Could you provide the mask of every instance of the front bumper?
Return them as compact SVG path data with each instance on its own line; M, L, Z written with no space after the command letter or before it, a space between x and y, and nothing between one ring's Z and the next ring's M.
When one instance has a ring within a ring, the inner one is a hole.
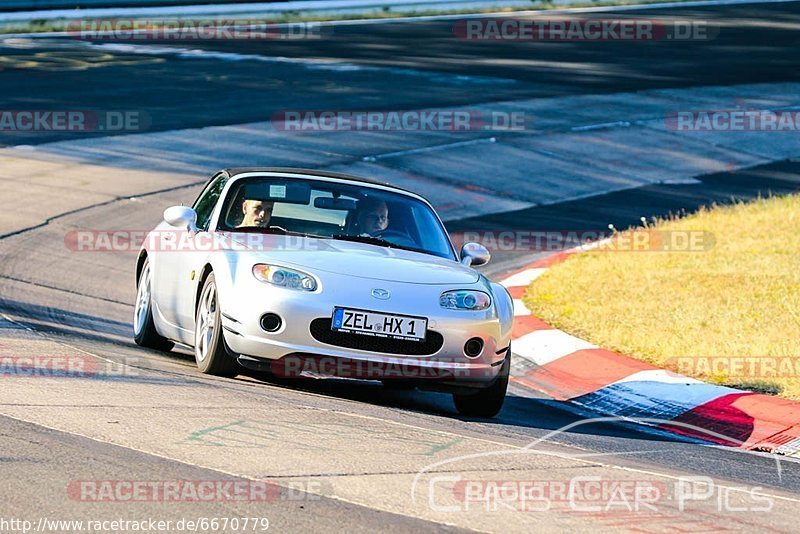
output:
M397 379L418 382L448 382L481 387L492 383L498 374L510 340L511 318L501 317L495 302L485 311L448 310L439 307L439 296L443 291L455 289L479 289L491 293L492 289L486 281L468 287L447 285L420 285L397 282L389 282L325 273L316 291L308 292L277 287L255 280L252 276L240 276L235 287L221 288L220 301L225 340L235 353L271 363L272 370L283 376L294 376L300 373L355 378ZM343 346L335 339L320 340L320 324L328 326L335 306L372 310L378 312L427 317L428 321L428 340L441 338L441 343L426 343L428 349L420 350L419 342L378 343L380 350ZM265 332L260 325L261 316L268 312L280 315L282 326L275 332ZM476 358L468 358L464 352L464 344L474 336L483 340L483 350ZM387 289L391 294L390 300L378 300L371 295L373 288ZM315 321L316 331L312 334L311 323ZM414 350L402 350L403 346Z

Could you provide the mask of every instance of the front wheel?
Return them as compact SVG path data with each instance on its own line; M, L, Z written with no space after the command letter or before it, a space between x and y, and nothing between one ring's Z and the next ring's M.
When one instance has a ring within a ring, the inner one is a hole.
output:
M173 348L174 343L165 338L158 333L153 320L152 303L151 269L149 263L149 259L145 259L142 268L138 283L136 300L133 319L134 335L134 340L137 345L158 350L169 351Z
M509 348L496 380L490 387L483 389L476 393L466 394L453 394L454 403L459 414L472 417L484 417L489 418L497 415L503 406L508 385L510 372L511 349Z
M239 370L237 362L227 352L222 331L219 304L214 275L212 272L206 279L201 294L196 313L194 352L197 366L202 373L211 375L232 377L237 375Z

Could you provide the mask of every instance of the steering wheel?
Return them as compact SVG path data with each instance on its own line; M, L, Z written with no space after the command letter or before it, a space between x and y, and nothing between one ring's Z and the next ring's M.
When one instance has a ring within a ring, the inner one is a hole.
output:
M415 247L419 245L410 237L410 235L403 231L394 229L388 229L376 233L376 237L383 239L397 245Z

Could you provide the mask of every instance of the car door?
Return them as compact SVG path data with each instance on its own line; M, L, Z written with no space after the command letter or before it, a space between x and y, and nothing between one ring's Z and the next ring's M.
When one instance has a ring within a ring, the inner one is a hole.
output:
M195 314L195 297L201 271L209 256L213 252L214 240L210 233L210 224L229 177L226 173L222 173L214 178L209 186L198 198L193 207L197 214L197 232L191 237L196 245L192 247L184 254L180 254L181 258L177 266L178 272L175 274L190 282L181 285L177 296L178 316L178 323L181 327L194 333Z
M188 342L192 340L194 325L194 294L197 284L197 278L203 263L210 253L208 246L211 241L208 234L211 219L229 177L226 173L221 173L212 178L192 206L197 214L197 232L185 232L178 230L167 232L167 237L174 243L166 246L159 252L155 275L158 281L158 294L157 303L163 318L179 330L178 335L181 341ZM194 270L195 278L191 277Z

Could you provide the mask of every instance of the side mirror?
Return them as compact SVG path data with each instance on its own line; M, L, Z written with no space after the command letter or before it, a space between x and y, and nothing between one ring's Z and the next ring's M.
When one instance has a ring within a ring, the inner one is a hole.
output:
M461 263L467 266L473 266L475 267L487 264L491 258L491 254L487 248L480 243L472 242L468 242L463 245L461 249Z
M184 206L173 206L165 210L163 216L164 220L170 225L174 227L191 231L196 231L197 214L192 208Z

